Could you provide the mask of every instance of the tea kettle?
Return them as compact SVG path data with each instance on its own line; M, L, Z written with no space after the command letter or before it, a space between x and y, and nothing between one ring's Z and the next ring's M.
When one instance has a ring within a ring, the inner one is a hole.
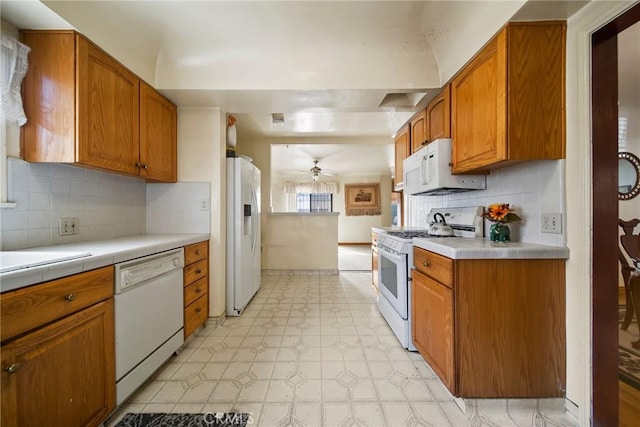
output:
M451 226L447 225L444 216L440 213L435 213L433 217L433 222L431 222L429 230L429 234L433 236L446 237L454 236L454 232ZM440 220L437 220L439 216Z

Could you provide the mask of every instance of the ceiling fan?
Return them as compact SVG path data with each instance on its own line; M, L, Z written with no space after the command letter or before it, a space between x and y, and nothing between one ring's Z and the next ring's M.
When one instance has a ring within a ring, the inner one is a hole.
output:
M335 175L335 173L328 171L324 171L317 165L319 161L314 159L313 163L314 163L313 167L309 170L311 172L312 178L313 181L317 181L320 179L320 175L333 176Z

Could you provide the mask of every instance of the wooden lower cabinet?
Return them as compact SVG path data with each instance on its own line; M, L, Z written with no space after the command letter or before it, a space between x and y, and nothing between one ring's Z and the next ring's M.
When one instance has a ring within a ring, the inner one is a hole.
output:
M454 389L453 336L453 291L424 275L414 270L412 276L412 309L415 314L412 324L413 343L450 391Z
M378 276L379 264L379 258L377 244L378 237L378 233L372 231L372 283L377 293L379 290L379 280Z
M0 350L2 367L1 379L2 425L6 427L15 426L98 426L115 407L114 315L113 298L101 302L2 345Z
M471 259L453 260L416 247L414 251L415 268L412 272L412 331L414 344L451 392L457 397L494 398L565 397L566 372L565 303L565 261L561 259ZM442 268L448 263L451 269L448 275Z
M3 329L0 350L0 390L1 402L0 423L3 427L24 426L99 426L115 407L115 330L113 293L114 287L114 267L109 266L0 294L0 316Z
M208 268L208 251L209 241L205 241L186 246L184 249L185 257L184 278L184 339L188 338L195 330L206 322L208 318L209 296L208 291L209 287Z

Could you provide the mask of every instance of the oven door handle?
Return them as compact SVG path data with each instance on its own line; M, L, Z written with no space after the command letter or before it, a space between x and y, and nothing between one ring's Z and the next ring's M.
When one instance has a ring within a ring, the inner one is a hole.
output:
M403 261L407 255L405 254L397 254L389 252L382 247L378 247L378 252L379 256L382 255L389 259L395 263L399 263Z

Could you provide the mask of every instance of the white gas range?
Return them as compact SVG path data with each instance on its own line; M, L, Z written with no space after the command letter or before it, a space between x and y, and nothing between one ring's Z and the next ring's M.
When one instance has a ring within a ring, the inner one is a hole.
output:
M413 238L477 238L483 236L483 222L482 217L483 207L444 208L435 208L430 211L428 218L429 223L434 222L434 216L438 213L442 214L447 224L453 228L454 237L441 237L429 235L429 228L394 231L379 234L377 242L379 261L379 288L380 292L378 302L379 310L403 346L411 351L417 351L413 344L411 333L411 301L410 270L413 266Z

